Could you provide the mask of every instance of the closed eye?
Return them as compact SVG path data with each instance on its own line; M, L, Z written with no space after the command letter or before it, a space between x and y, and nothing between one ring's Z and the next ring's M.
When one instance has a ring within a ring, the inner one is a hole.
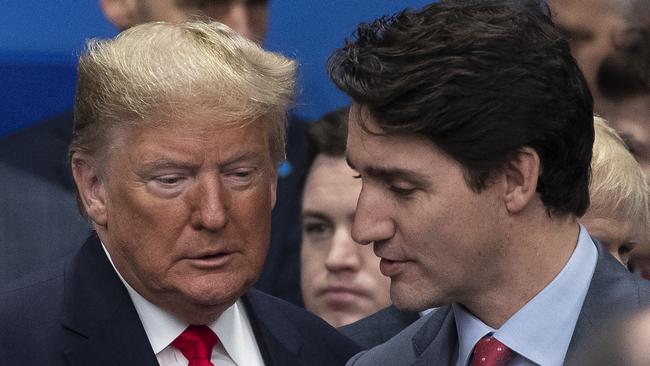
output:
M389 187L390 191L394 193L399 196L408 196L414 193L417 190L414 188L402 188L392 185L390 186Z
M154 180L162 185L167 186L174 186L181 182L185 178L181 176L178 176L172 175L170 176L162 176L154 178Z

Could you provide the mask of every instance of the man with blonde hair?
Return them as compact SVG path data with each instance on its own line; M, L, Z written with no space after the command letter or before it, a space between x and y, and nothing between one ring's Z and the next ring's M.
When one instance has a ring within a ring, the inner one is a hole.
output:
M37 270L73 252L91 231L88 225L76 208L74 189L66 159L73 124L72 110L30 127L0 141L0 204L0 251L4 252L0 259L0 285L4 284ZM304 134L307 124L295 115L290 117L287 131L287 157L281 166L278 183L278 200L272 216L272 230L268 257L261 279L255 284L256 288L300 305L302 301L299 284L299 253L300 231L297 223L300 211L296 187L304 146ZM153 21L180 22L196 18L216 20L227 25L240 34L260 44L264 42L268 28L269 0L99 0L98 3L107 20L121 30L140 24Z
M0 360L8 364L25 365L340 365L356 351L356 346L314 315L251 288L261 272L267 250L277 182L276 169L283 155L285 116L293 97L296 62L262 49L222 24L196 22L179 24L154 23L133 27L111 41L91 41L80 62L70 160L81 209L97 231L72 258L14 283L0 292L0 327L5 335L0 343Z
M616 259L626 266L630 258L630 254L633 249L647 251L650 220L648 203L650 192L646 178L641 168L619 135L600 117L594 117L595 137L591 167L591 177L589 188L591 205L584 216L580 220L590 233L602 243Z

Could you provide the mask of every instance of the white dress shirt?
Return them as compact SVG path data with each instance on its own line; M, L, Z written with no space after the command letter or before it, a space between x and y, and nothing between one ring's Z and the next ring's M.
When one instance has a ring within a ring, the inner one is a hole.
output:
M571 257L560 273L539 293L496 330L488 326L460 305L452 304L459 340L457 366L466 366L475 345L480 339L491 333L497 339L517 354L508 365L515 366L539 365L544 366L562 366L595 269L598 255L595 245L584 227L580 224L580 231L577 245Z
M263 366L264 364L251 324L241 299L240 299L224 311L219 318L207 326L211 328L219 338L219 342L213 347L211 360L213 364L221 366ZM172 341L178 337L189 325L146 299L133 289L124 279L114 266L110 255L102 243L104 249L116 272L126 287L142 323L149 341L158 361L161 366L188 366L188 361L179 350L171 345Z

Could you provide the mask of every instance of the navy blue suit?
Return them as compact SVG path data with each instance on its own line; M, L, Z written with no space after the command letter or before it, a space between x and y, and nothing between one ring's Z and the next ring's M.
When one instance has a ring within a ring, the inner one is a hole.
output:
M3 334L0 340L0 363L8 365L34 366L51 365L83 366L158 365L157 361L136 311L127 291L108 260L97 237L93 235L75 255L41 271L13 282L0 291L0 328ZM243 298L265 364L281 366L300 365L330 366L343 365L348 358L359 351L359 347L320 319L298 307L255 290L250 290Z
M43 267L73 252L91 234L88 221L81 217L77 208L73 181L67 158L72 132L73 113L69 112L0 140L0 254L0 286L12 280ZM300 232L299 219L300 207L297 184L304 154L306 122L295 118L289 123L288 135L287 158L294 170L278 179L278 196L272 219L271 243L264 269L256 288L299 305L303 304L299 283L299 262Z

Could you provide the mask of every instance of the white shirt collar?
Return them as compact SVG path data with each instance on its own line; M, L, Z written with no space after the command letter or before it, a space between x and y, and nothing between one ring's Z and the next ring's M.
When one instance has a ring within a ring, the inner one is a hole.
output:
M263 365L263 360L249 319L243 301L239 299L222 313L213 323L207 324L217 335L227 355L237 365ZM132 300L153 350L156 356L170 346L172 342L190 325L144 298L127 283L113 264L110 254L102 243L103 248L114 269L125 286Z
M457 365L466 365L476 342L489 333L494 333L493 336L518 354L519 363L514 360L513 364L532 364L524 359L540 365L562 365L567 351L596 266L598 254L595 245L584 227L580 224L580 231L576 248L564 268L545 288L509 319L497 330L491 328L457 304L452 304L459 337L459 355Z

